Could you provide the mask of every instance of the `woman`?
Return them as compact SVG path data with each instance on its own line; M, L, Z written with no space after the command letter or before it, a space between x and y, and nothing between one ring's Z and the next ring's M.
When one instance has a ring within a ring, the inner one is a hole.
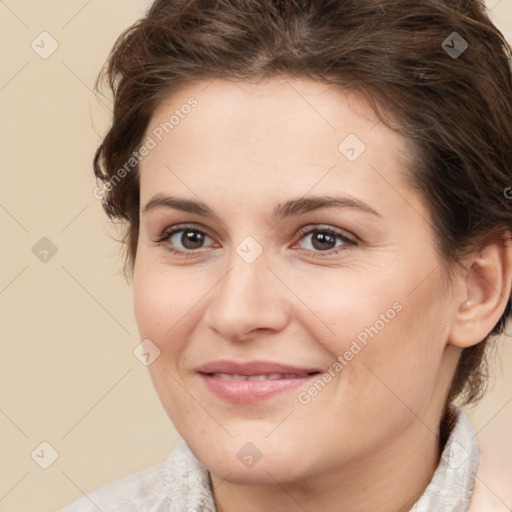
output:
M99 489L64 508L64 512L99 510L203 511L467 511L471 505L479 454L471 421L458 406L477 402L485 388L485 348L491 338L502 332L510 312L512 268L510 185L512 180L512 81L509 60L512 51L477 0L412 2L405 0L253 0L183 1L156 0L145 17L121 35L110 56L106 72L115 100L113 124L96 154L93 168L101 183L96 192L110 218L126 221L127 273L133 280L135 314L142 341L141 350L161 402L183 439L163 463Z

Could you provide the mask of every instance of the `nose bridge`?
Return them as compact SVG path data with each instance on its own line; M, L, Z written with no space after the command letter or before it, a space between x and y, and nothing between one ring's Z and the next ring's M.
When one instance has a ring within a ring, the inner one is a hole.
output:
M268 268L269 263L266 252L261 248L258 255L254 242L247 240L234 249L229 260L227 273L218 283L214 290L213 297L205 317L210 327L229 339L240 339L257 329L264 329L277 330L283 328L287 320L287 310L284 298L281 294L278 280Z

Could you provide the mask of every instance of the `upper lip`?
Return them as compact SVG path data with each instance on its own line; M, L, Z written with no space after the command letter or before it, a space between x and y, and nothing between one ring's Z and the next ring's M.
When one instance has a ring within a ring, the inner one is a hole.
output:
M317 373L322 371L316 368L290 365L267 361L255 360L253 361L239 362L227 360L216 360L204 364L197 369L198 372L208 374L217 373L221 373L248 376L275 374L306 374Z

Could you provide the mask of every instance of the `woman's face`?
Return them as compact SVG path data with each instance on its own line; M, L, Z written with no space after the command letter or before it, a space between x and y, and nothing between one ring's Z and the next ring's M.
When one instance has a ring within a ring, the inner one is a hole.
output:
M158 106L144 137L148 149L140 165L140 229L134 274L134 306L141 337L151 349L150 373L162 403L175 426L197 457L216 475L235 483L296 482L338 468L352 468L419 442L433 443L443 402L459 353L449 342L456 302L445 290L429 215L420 195L406 184L406 150L404 141L381 123L359 97L310 80L272 79L257 83L218 81L190 83Z

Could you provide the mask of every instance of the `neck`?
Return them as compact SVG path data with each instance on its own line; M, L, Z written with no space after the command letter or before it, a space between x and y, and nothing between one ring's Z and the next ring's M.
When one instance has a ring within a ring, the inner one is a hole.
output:
M407 512L421 496L431 479L439 462L441 450L438 437L420 420L415 420L401 436L386 444L382 449L345 466L332 468L323 473L296 482L279 482L274 480L269 483L245 485L233 484L214 475L211 475L214 498L218 512L238 512L242 503L244 512L259 512L266 511L295 512L299 510L330 512L348 511L353 512Z

